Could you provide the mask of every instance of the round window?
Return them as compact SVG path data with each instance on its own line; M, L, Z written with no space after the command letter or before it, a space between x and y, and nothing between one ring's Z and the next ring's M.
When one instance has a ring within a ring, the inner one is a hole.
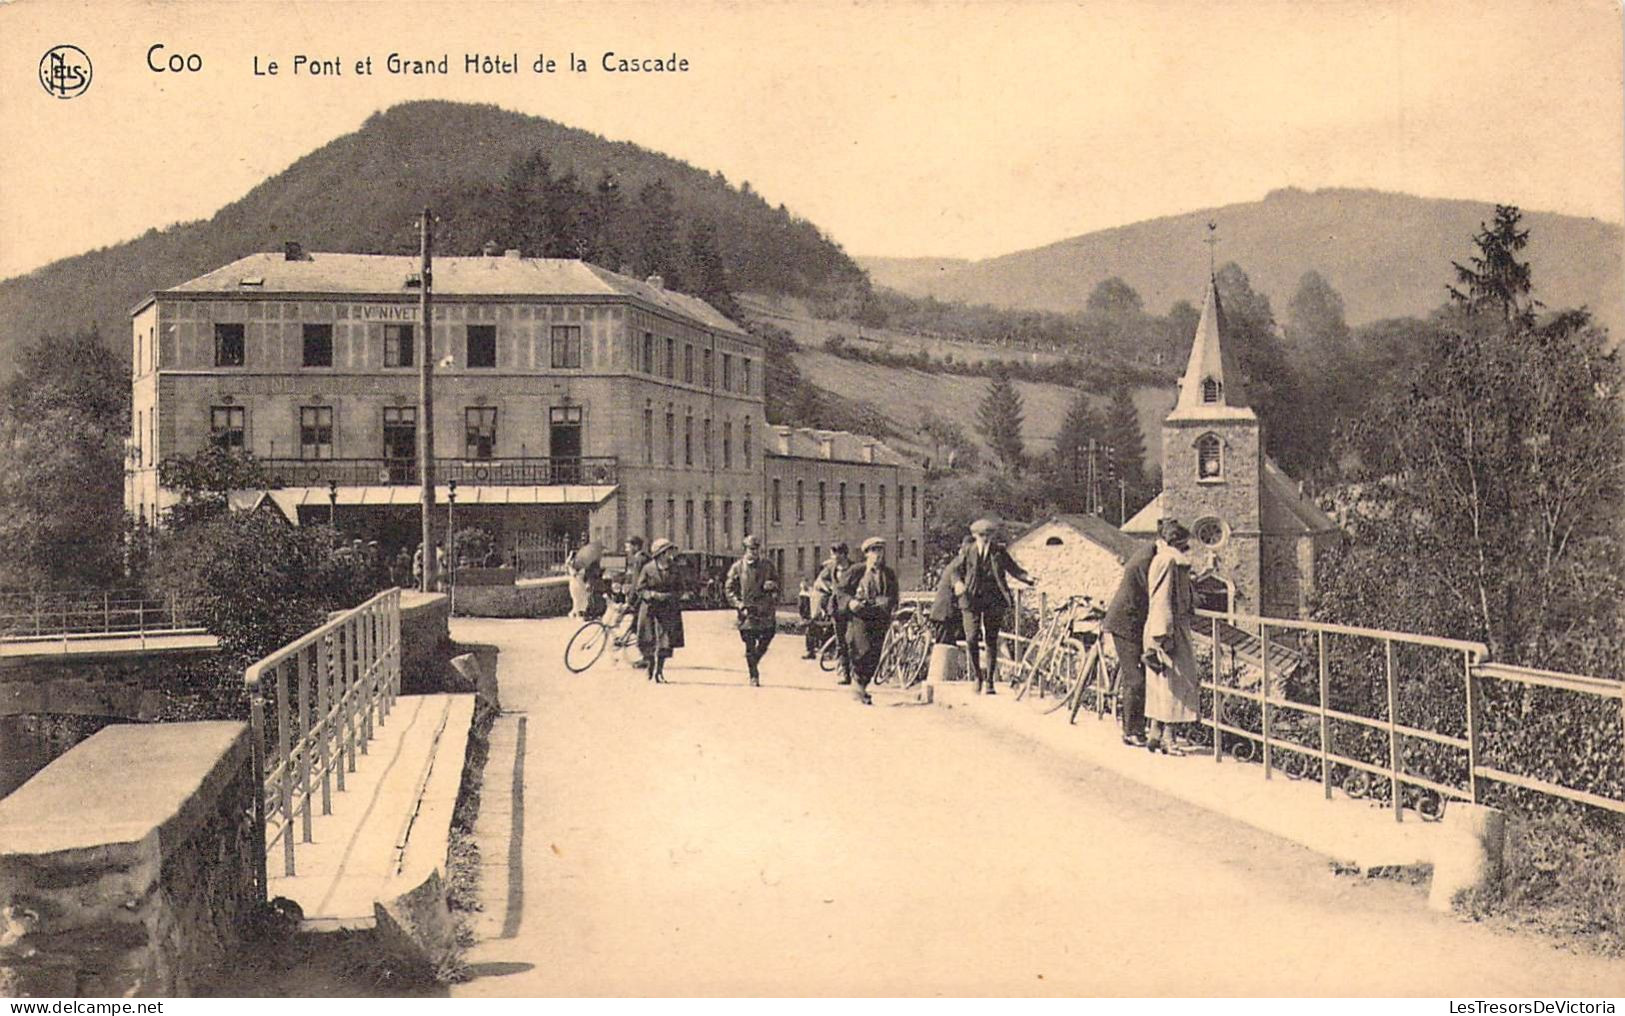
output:
M1224 542L1228 534L1228 529L1222 521L1215 517L1204 517L1193 524L1192 531L1196 538L1204 544L1210 547L1217 547Z

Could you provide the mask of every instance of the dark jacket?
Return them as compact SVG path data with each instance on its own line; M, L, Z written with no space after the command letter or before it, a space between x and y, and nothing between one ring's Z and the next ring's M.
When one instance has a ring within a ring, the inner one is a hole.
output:
M1148 541L1145 545L1136 550L1125 563L1123 573L1103 620L1103 629L1115 636L1139 642L1143 640L1143 630L1147 615L1149 596L1148 580L1150 566L1156 552L1155 541Z
M854 660L873 659L883 644L898 600L899 585L895 573L889 566L881 564L871 585L865 588L866 565L858 564L846 570L837 596L851 620L847 629L847 642Z
M1014 602L1006 577L1012 575L1025 582L1030 582L1029 574L1015 562L1003 545L990 543L986 554L979 554L976 547L972 546L962 551L947 570L966 587L960 598L961 611L972 612L1002 611Z
M846 617L845 610L845 597L839 594L853 566L851 562L843 563L831 557L822 565L814 583L816 589L822 591L822 609L827 616L837 619L844 623Z
M647 656L656 654L670 655L670 651L684 646L684 630L681 607L683 585L679 572L674 568L662 569L656 561L650 560L641 569L636 586L639 609L638 627L640 650Z
M635 601L635 590L643 569L650 559L646 551L639 550L628 557L625 570L621 576L622 591L628 597L629 601Z
M776 628L776 613L778 590L778 578L774 564L765 555L752 562L742 557L732 564L725 579L724 592L728 602L738 613L736 624L741 631L755 631L770 630Z
M960 557L956 555L944 568L938 580L932 605L929 615L929 620L937 622L947 622L959 617L958 599L953 590L957 570L960 565Z

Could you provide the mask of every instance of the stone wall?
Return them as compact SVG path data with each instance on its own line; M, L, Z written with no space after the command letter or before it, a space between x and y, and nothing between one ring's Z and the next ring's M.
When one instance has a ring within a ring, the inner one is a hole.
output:
M542 579L522 581L509 586L458 586L455 595L455 613L459 616L502 618L534 618L563 616L569 612L571 605L567 577L559 576Z
M444 660L448 657L449 641L450 598L446 594L403 591L401 601L402 675L403 690L410 693L416 688L416 682L428 675L439 674Z
M118 725L103 729L64 755L0 803L0 996L75 996L186 995L237 947L260 902L258 835L252 817L254 780L245 723L217 722Z

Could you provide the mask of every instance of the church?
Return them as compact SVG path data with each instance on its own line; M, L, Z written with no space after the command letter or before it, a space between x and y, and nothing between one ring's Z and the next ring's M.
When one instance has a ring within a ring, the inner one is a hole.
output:
M1248 404L1242 377L1225 345L1225 319L1215 280L1210 276L1202 312L1176 402L1162 424L1162 492L1122 526L1123 532L1139 538L1154 539L1160 519L1175 518L1191 530L1194 571L1203 576L1197 584L1200 607L1291 619L1307 615L1321 555L1339 539L1338 528L1265 453L1262 423Z

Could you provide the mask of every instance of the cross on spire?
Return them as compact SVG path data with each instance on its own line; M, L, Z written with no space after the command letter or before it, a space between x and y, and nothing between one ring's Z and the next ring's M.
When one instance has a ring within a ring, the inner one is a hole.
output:
M1215 248L1218 241L1216 235L1217 225L1215 221L1207 222L1208 236L1203 242L1209 246L1210 258L1210 276L1213 276L1216 272Z

